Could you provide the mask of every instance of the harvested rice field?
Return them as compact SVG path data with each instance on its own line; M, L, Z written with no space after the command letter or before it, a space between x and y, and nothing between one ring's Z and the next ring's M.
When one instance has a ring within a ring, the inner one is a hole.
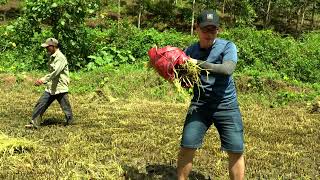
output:
M79 93L75 91L69 94L75 117L75 124L70 126L63 126L64 116L57 102L52 105L45 114L40 128L36 130L25 129L24 125L30 120L32 109L44 89L32 87L32 77L25 77L17 81L8 75L2 75L0 86L2 97L0 101L0 179L116 179L151 179L161 179L166 180L175 179L176 158L179 149L180 139L184 119L188 106L188 102L160 100L133 96L124 97L120 96L102 96L97 93ZM304 104L291 104L271 108L260 103L258 99L248 101L245 95L240 92L239 99L244 121L246 149L245 153L246 169L246 179L320 179L320 113L310 113ZM227 155L219 150L220 144L217 132L212 127L206 136L204 146L197 152L194 162L194 167L190 179L228 179L227 160Z

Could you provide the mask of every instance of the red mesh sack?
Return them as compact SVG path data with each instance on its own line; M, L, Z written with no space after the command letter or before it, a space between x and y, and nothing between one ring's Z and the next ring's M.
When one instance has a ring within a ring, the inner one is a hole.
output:
M171 81L175 78L174 71L175 66L184 64L189 58L182 50L176 47L166 46L167 47L159 48L155 47L150 49L148 52L149 57L151 66L164 78Z

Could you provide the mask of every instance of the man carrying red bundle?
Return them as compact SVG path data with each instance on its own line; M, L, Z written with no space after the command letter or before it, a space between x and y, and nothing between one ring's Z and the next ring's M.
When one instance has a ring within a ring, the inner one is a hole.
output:
M214 124L220 135L221 149L228 153L229 161L229 171L230 179L244 179L244 172L245 166L243 154L244 148L243 127L241 114L239 108L234 81L232 75L236 67L237 59L237 50L235 44L229 41L217 38L219 23L219 18L214 11L208 10L201 13L197 19L196 29L199 38L199 42L192 45L185 50L186 54L192 58L188 59L210 73L203 71L200 75L201 83L194 86L194 96L191 102L186 118L183 131L181 143L181 148L178 157L177 167L178 179L182 180L187 178L192 169L192 163L196 150L201 147L204 136L211 125Z

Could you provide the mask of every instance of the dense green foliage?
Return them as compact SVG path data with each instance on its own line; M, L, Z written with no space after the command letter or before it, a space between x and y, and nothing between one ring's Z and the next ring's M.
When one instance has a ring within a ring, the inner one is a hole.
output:
M233 29L221 34L221 36L232 40L237 44L239 51L239 65L240 71L249 70L256 70L261 72L265 71L277 72L285 79L289 78L312 83L320 81L320 75L318 70L320 66L319 50L320 42L320 35L316 32L304 34L300 39L296 40L291 37L283 37L269 30L259 31L252 29L247 29L239 28L237 29Z
M7 3L7 0L0 0L0 5L3 4Z
M122 64L148 61L147 50L156 45L161 47L168 45L184 48L196 41L196 37L184 34L173 29L163 28L163 33L153 28L140 29L133 25L131 20L124 18L120 21L114 21L107 18L100 19L104 27L90 28L86 26L85 20L89 18L100 18L101 7L106 4L98 0L85 1L81 0L48 1L32 0L25 0L22 16L6 26L0 26L0 50L1 56L0 71L16 71L42 69L46 67L46 53L39 45L47 38L52 36L59 39L62 51L67 55L71 69L76 70L83 69L90 70L105 66L112 67ZM238 71L243 72L249 71L278 73L280 78L313 83L320 81L319 69L319 51L320 37L316 31L303 34L298 40L289 35L285 37L271 30L259 30L243 27L228 29L221 33L220 37L234 41L239 48L239 58ZM153 14L159 14L157 20L150 19L150 23L179 23L184 20L189 22L192 12L189 7L191 2L178 1L174 3L170 1L162 2L145 0L130 4L122 5L122 7L132 7L132 12L138 9ZM226 11L232 11L237 18L236 22L240 26L251 26L257 16L264 15L257 7L262 8L263 1L252 2L248 0L237 1L237 8L228 6L229 1L224 2ZM196 10L219 7L222 2L209 5L207 1L196 3ZM271 5L281 7L287 5L295 9L291 1L287 1L282 3L278 2ZM106 7L117 7L111 1ZM299 4L308 7L313 3ZM177 14L179 19L174 19Z
M35 43L43 42L43 38L48 37L49 34L60 40L63 49L66 49L65 53L69 58L70 63L75 67L81 67L86 64L87 56L94 52L94 47L91 43L91 39L92 39L84 26L84 18L92 14L98 9L100 1L96 0L76 0L52 1L30 0L26 0L22 16L18 20L14 22L10 31L15 34L11 39L19 48L24 50L34 48L35 57L32 59L39 59L38 55L42 50L39 46L35 47ZM37 42L31 41L36 37Z
M208 0L198 0L194 2L190 0L130 0L126 1L110 0L99 0L81 1L77 0L72 4L75 4L83 10L82 5L86 4L90 12L96 8L98 4L100 9L97 13L115 19L129 18L131 22L144 28L149 28L154 27L159 30L174 28L184 32L190 32L193 15L197 15L200 10L211 8L216 9L223 19L222 24L227 27L239 27L248 26L262 28L271 28L279 32L288 33L297 35L304 31L319 29L319 15L320 0L310 0L306 1L300 0L284 0L280 1L268 0L218 0L214 1ZM2 0L0 3L10 2L4 6L4 12L12 13L11 5L19 15L21 7L14 5L20 2L27 2L26 4L38 6L39 4L44 9L59 9L60 5L68 5L71 1L57 1L50 0L46 1L28 0ZM69 6L67 13L71 12ZM16 16L8 15L11 18ZM77 5L81 2L80 6Z
M232 27L254 26L260 28L273 28L279 32L299 34L304 30L313 30L318 27L319 5L319 0L302 1L300 0L284 0L280 1L266 0L219 0L215 1L203 0L196 1L193 6L192 1L188 0L174 0L170 1L158 0L134 0L133 3L128 3L122 6L123 10L122 11L125 15L130 14L135 21L138 21L139 13L141 13L141 21L142 27L152 27L156 26L162 29L175 27L184 31L189 31L191 26L192 16L192 11L196 15L200 10L209 8L213 9L217 9L218 13L222 16L225 21L222 22L223 26ZM116 4L116 0L111 0L111 4ZM179 20L184 18L184 21Z
M108 49L112 51L113 48L120 49L118 50L123 52L116 53L124 55L126 60L122 58L118 59L113 59L114 64L129 63L131 62L133 58L139 61L146 60L147 56L147 52L152 46L156 45L161 46L168 45L182 47L186 47L194 38L190 36L186 36L173 30L160 33L154 29L141 30L128 23L123 23L119 29L113 21L108 21L110 24L108 29L101 32L100 30L86 27L81 28L86 36L77 36L86 39L86 42L82 45L81 42L74 44L78 46L69 46L69 43L75 43L71 38L65 38L70 41L62 40L62 51L65 52L69 60L72 69L78 69L86 66L91 62L95 62L94 58L89 58L89 55L99 56L101 49ZM31 57L20 59L19 53L16 53L17 57L13 56L7 60L11 62L16 61L26 64L24 63L31 61L29 65L25 67L25 70L41 68L45 65L44 53L43 49L39 46L47 37L54 36L54 32L49 29L43 29L40 33L28 34L24 34L21 36L22 31L18 31L16 28L22 27L21 22L15 22L14 24L7 27L0 28L4 41L0 43L0 47L2 50L2 54L13 53L9 50L15 50L29 55ZM29 33L26 28L26 33Z
M168 1L162 7L160 1L141 1L133 6L132 13L138 7L143 9L143 12L151 12L151 14L159 14L159 18L147 20L150 25L154 23L155 28L149 28L141 29L132 24L132 19L123 17L121 21L114 21L108 18L108 13L103 14L99 5L106 4L97 0L85 1L81 0L73 1L66 0L57 2L49 1L27 0L21 17L6 26L0 26L0 54L0 71L13 72L36 70L43 70L46 66L46 52L39 46L46 38L54 36L60 40L62 51L67 55L72 71L81 69L89 71L101 68L107 71L122 64L134 64L148 61L147 51L155 45L162 47L168 45L184 48L196 41L196 37L185 34L174 29L169 29L166 23L179 24L183 19L187 22L191 20L190 2L179 1L175 4ZM234 41L238 47L239 62L237 72L252 77L249 83L257 92L262 91L263 78L273 78L290 82L316 83L320 81L320 74L318 70L320 65L319 52L320 37L318 31L304 33L298 38L294 38L290 35L284 36L271 30L258 30L254 28L241 27L228 29L221 32L220 37ZM238 2L237 21L238 26L251 26L256 16L263 14L257 10L255 6L261 6L262 1L257 2L253 5L251 1L244 0ZM100 18L98 26L87 27L85 21ZM209 7L204 1L197 4L196 9ZM291 92L283 92L278 95L288 100ZM115 4L109 3L108 7L116 8ZM219 6L221 2L210 6L212 8ZM226 11L231 11L230 6L225 6ZM178 14L180 19L173 18ZM142 6L135 6L142 2ZM130 7L129 3L124 7Z
M318 71L320 64L319 48L320 40L320 35L316 32L306 33L298 39L290 37L283 37L279 34L275 33L270 30L258 30L247 28L234 28L220 33L220 37L234 41L239 49L239 55L238 72L250 71L265 72L277 72L280 78L289 79L313 83L320 81L320 72ZM182 34L173 30L161 32L154 29L141 30L128 23L122 23L119 29L113 21L109 21L111 26L107 30L101 31L97 29L84 28L84 30L91 39L88 43L88 50L82 45L83 50L79 51L75 56L67 56L70 60L72 69L75 69L80 64L88 70L103 66L117 66L125 63L144 62L148 60L147 52L152 46L157 45L161 47L168 45L184 48L196 41L196 37ZM53 34L50 30L43 30L40 34L36 34L29 40L32 44L24 47L20 40L15 39L20 37L15 31L13 26L1 27L3 41L1 43L2 54L1 58L3 59L0 65L3 69L9 69L13 67L19 70L41 69L45 64L45 53L38 45L46 38ZM68 55L68 51L75 52L77 46L69 48L63 48ZM85 60L75 57L86 57Z

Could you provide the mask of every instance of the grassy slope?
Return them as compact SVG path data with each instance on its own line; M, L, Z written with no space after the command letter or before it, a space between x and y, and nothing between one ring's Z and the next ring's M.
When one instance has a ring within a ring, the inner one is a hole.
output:
M126 69L126 71L116 71L89 73L79 73L73 74L72 92L70 98L72 103L76 121L75 125L66 127L62 125L63 115L56 102L50 107L44 117L46 121L39 130L26 130L23 126L28 122L33 106L41 94L43 89L32 87L32 83L36 76L32 74L13 76L6 74L1 74L0 88L2 95L0 102L0 131L10 137L28 140L36 143L26 151L5 151L0 157L0 179L158 179L169 179L175 176L175 162L179 146L180 136L186 111L188 106L167 83L165 83L151 72L143 70L134 71ZM320 157L319 114L310 114L304 104L289 105L276 108L270 108L261 103L259 99L240 91L239 95L244 121L246 145L247 179L309 179L315 179L319 178ZM227 179L227 172L226 155L219 151L218 133L212 127L206 136L204 145L197 155L194 162L194 171L191 179L204 179L208 177L222 179ZM94 89L101 89L102 94L95 93Z

